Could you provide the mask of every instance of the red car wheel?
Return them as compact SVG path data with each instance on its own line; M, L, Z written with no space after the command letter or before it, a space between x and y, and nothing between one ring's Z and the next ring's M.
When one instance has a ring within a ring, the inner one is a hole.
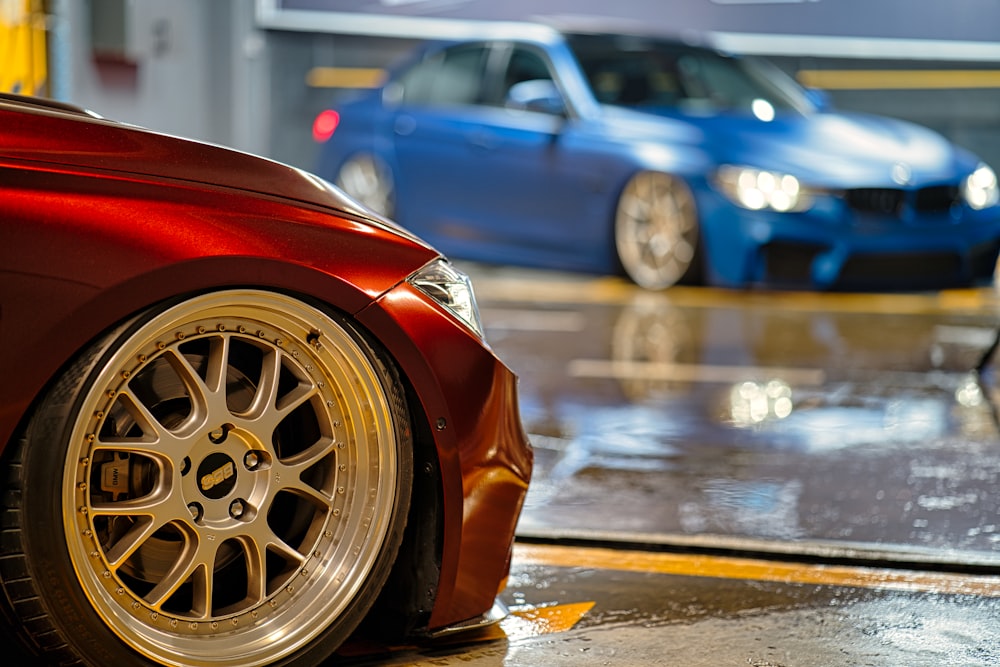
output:
M81 659L88 664L145 664L244 667L269 664L314 665L331 653L363 619L385 581L401 542L412 482L412 443L402 384L391 363L347 321L287 295L253 290L234 290L196 296L167 307L154 308L103 337L66 370L34 414L9 463L8 534L3 556L25 570L20 583L5 575L3 584L26 633L60 659Z

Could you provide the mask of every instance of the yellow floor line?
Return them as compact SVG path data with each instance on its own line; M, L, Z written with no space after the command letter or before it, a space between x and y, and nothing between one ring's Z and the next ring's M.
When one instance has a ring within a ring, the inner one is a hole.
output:
M510 640L568 631L573 628L594 605L594 601L587 601L540 607L535 607L519 610L512 610L508 616L499 625L497 631L502 632L504 638Z
M327 67L314 67L306 74L306 83L309 87L332 88L372 88L382 84L385 75L385 70L374 68L349 68Z
M559 567L590 568L634 572L836 586L903 591L1000 597L1000 577L833 565L812 565L776 562L762 560L700 555L683 555L602 548L585 548L551 545L515 544L514 565L539 565Z
M1000 312L1000 294L994 288L975 288L953 289L922 293L868 293L746 290L679 286L657 292L644 291L620 279L612 278L527 281L516 277L479 277L473 273L473 279L481 305L493 303L600 304L626 304L643 301L671 306L698 308L736 307L747 308L761 306L789 311L904 314L932 314L966 312L976 314Z
M574 359L567 365L567 372L571 377L655 380L680 382L727 383L743 382L749 378L768 379L777 377L796 387L821 385L826 380L826 373L821 369L779 367L701 365L591 359Z

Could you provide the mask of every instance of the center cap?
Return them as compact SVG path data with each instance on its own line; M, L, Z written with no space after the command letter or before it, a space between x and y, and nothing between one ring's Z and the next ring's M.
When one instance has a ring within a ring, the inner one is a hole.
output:
M232 491L236 484L236 466L233 460L226 454L217 452L209 455L203 460L198 469L198 486L202 493L210 499L216 500L224 497Z

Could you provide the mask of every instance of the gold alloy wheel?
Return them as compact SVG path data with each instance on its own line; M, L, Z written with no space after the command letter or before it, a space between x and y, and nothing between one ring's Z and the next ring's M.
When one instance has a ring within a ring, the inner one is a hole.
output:
M364 611L357 598L373 599L397 550L409 499L409 430L399 381L352 327L297 299L271 292L241 290L199 295L109 336L112 341L79 388L70 419L68 447L58 482L69 560L91 609L124 644L155 664L242 667L269 664L300 652L342 621L356 626ZM37 445L28 436L26 460Z

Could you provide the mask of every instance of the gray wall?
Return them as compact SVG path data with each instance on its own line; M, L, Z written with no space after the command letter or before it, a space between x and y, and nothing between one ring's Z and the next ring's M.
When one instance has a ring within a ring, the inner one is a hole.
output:
M280 28L280 22L259 26L255 0L54 0L68 43L61 45L72 68L64 98L114 118L166 132L228 145L306 168L314 166L317 148L309 136L313 117L345 91L308 87L305 76L314 67L382 67L404 53L417 41L412 37L335 32L339 26L352 27L339 20L320 22L311 19ZM1000 87L976 90L832 91L835 106L904 118L934 128L1000 168ZM865 55L846 58L830 52L832 45L852 42L796 40L799 49L815 44L813 53L788 52L789 41L741 37L759 53L772 56L781 67L793 74L800 69L931 69L1000 68L1000 24L984 27L997 33L997 41L976 43L971 51L946 46L925 53L948 54L946 58L914 60L897 54L892 60ZM110 11L124 14L125 34L118 54L96 53L91 33L92 19ZM712 12L732 18L732 11L747 12L751 7L714 2ZM800 6L795 11L828 11L836 2ZM704 4L707 0L671 0L674 6L687 3ZM954 54L971 53L983 56L963 61ZM920 53L919 43L906 42L909 52ZM318 0L284 0L291 4L314 3ZM365 25L377 30L382 23L369 21ZM907 13L911 20L918 20L919 13ZM274 6L274 0L265 0L261 6Z
M268 153L267 128L270 124L267 35L254 28L254 5L250 0L69 0L58 5L68 23L68 44L62 45L72 70L63 95L66 100L87 107L105 116L169 133L233 146L247 151ZM95 41L92 32L95 22L114 22L118 14L125 32Z

